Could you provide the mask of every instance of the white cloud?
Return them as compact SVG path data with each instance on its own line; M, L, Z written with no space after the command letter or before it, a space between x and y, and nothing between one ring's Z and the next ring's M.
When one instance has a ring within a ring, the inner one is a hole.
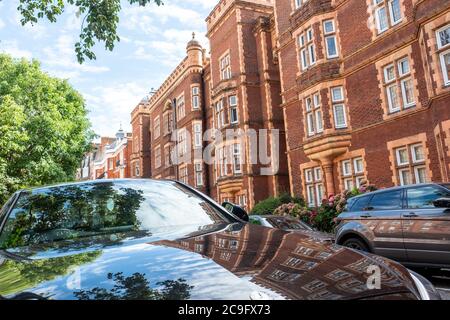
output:
M2 29L5 25L5 24L1 18L0 20L0 29Z
M64 74L72 79L77 77L82 73L101 73L109 71L109 67L91 65L88 61L83 64L79 64L76 60L74 49L74 45L75 41L73 36L65 34L58 37L54 45L46 47L42 50L45 57L43 61L45 65L50 66L53 71L57 74Z
M9 54L15 58L25 58L31 60L32 56L33 56L31 52L30 51L19 48L18 42L15 40L6 40L0 42L0 52L6 53Z
M82 93L86 100L88 110L90 111L90 117L94 131L102 135L106 135L113 136L119 128L121 122L124 130L131 131L130 120L130 116L131 112L141 99L145 96L149 89L145 86L136 82L130 82L125 84L117 84L110 86L105 86L93 88L89 93L83 91Z

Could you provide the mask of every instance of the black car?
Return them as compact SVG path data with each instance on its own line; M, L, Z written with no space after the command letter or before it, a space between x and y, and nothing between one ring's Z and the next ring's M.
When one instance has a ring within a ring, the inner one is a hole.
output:
M104 300L213 299L439 299L438 294L427 280L396 263L381 257L356 251L299 233L247 224L241 208L231 208L231 213L206 196L183 184L171 181L135 180L112 180L72 184L21 191L15 194L0 211L0 298L7 299Z
M338 225L336 229L336 243L384 256L401 262L406 265L432 267L450 267L450 184L444 184L430 183L428 184L411 185L380 190L350 199L346 211L338 217Z

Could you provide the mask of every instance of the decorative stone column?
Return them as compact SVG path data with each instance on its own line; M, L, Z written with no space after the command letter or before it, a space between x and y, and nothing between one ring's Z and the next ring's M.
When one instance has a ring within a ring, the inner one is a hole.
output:
M334 164L332 160L327 159L321 162L324 176L326 184L326 190L328 197L329 197L336 194L336 191L334 181L334 174L333 176L334 170Z

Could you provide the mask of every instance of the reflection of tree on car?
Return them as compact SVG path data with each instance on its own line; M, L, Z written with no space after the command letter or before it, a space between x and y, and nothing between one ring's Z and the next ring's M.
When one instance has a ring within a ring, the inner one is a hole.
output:
M73 293L80 300L186 300L190 298L190 291L193 287L188 285L184 279L172 280L168 280L156 283L159 288L153 289L144 274L139 273L135 273L129 277L125 277L122 272L114 274L110 273L107 275L107 279L114 281L114 287L109 290L99 287L94 288L90 290L83 290Z
M1 239L4 247L17 247L39 243L85 237L122 231L139 231L139 222L135 215L143 200L142 191L129 188L115 188L109 183L90 186L70 186L63 188L50 189L46 192L22 194L19 198L13 215L15 220L13 224L7 224L7 228L2 234Z

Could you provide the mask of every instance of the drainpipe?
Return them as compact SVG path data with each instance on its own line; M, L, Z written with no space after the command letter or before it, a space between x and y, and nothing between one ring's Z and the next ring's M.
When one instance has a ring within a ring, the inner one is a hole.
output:
M177 102L176 98L174 98L172 103L173 111L173 129L175 132L178 128L177 121L177 112L176 108L177 106ZM175 166L175 176L176 180L179 180L179 174L178 155L178 151L179 150L175 149L176 159L177 160ZM176 141L175 145L177 145L177 135L176 137Z

